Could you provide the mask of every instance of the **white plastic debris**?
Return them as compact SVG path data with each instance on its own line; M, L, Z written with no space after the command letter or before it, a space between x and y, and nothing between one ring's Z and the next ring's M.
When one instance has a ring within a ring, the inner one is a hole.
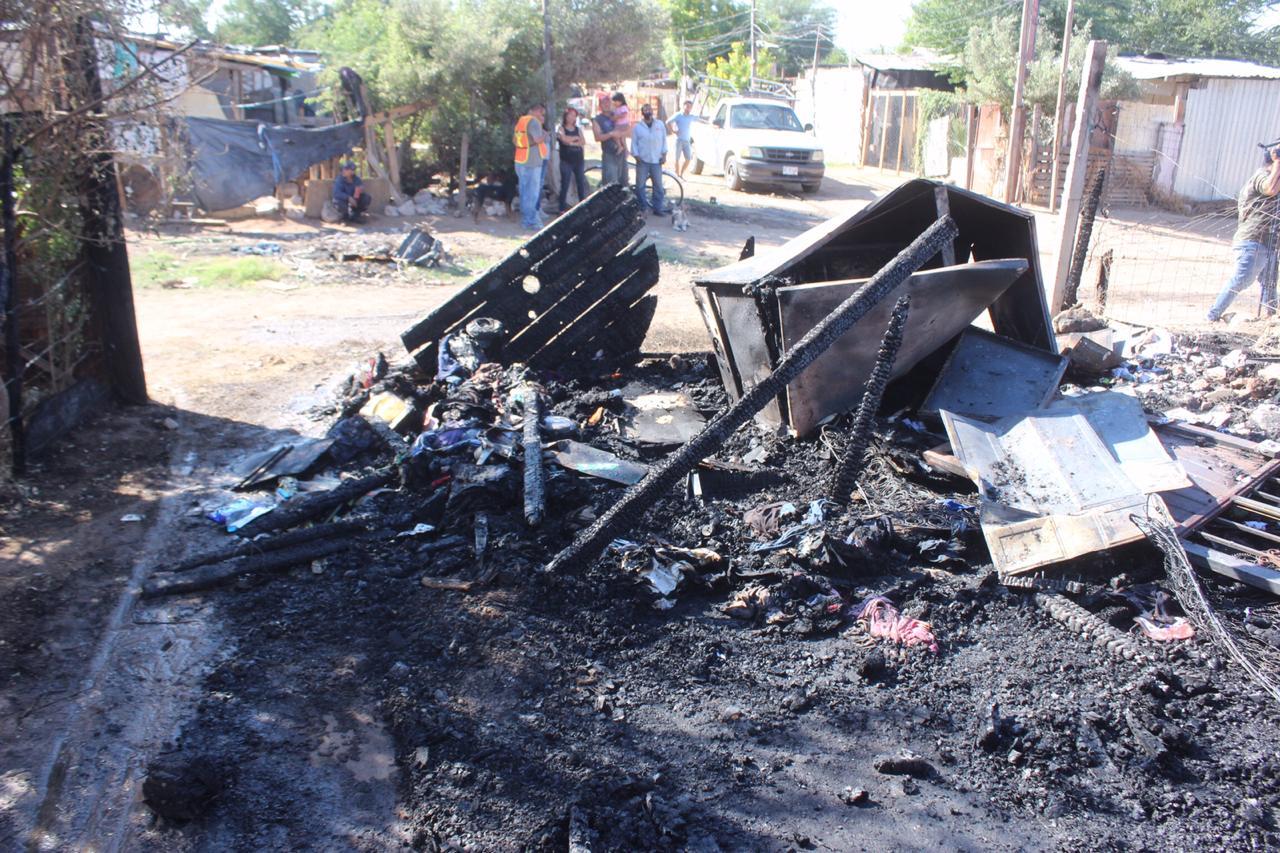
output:
M1229 370L1237 369L1243 366L1247 362L1248 356L1245 350L1241 349L1235 349L1223 356L1221 360L1221 365Z

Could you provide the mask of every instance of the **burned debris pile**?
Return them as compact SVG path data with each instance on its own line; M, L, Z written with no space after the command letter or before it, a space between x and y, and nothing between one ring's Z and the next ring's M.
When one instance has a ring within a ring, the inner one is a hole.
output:
M1018 210L932 182L915 180L847 219L832 221L776 250L710 273L694 287L713 354L643 357L641 348L656 306L657 252L642 238L639 205L623 187L604 187L403 334L411 361L399 368L373 358L348 381L327 437L263 449L227 478L242 491L215 514L238 538L234 545L156 568L145 595L184 593L232 582L252 587L280 568L340 561L349 574L453 625L465 608L443 602L507 588L531 591L531 611L583 613L597 651L627 646L600 614L692 632L678 617L701 604L717 623L705 630L750 632L751 642L834 639L859 651L858 682L933 692L959 689L935 667L1001 637L993 612L1017 622L1015 646L1033 626L1063 625L1046 645L1114 659L1069 670L1119 671L1191 706L1225 657L1237 673L1272 693L1266 662L1280 657L1280 624L1257 590L1280 591L1278 468L1266 445L1145 412L1137 376L1160 366L1125 348L1136 335L1054 331L1041 286L1033 220ZM1154 711L1127 718L1099 705L1083 723L1041 707L1043 735L986 704L973 763L999 753L998 785L1086 786L1088 771L1141 753L1150 772L1198 759L1190 738ZM590 699L593 726L626 722L628 704L593 663L584 674L553 673ZM457 774L435 756L476 735L463 732L436 740L413 772L417 792L441 806ZM601 833L616 846L636 841L607 822L608 807L586 797L552 834ZM402 731L417 732L432 696L400 687L387 704ZM778 713L795 717L825 700L813 686L788 688ZM690 832L682 819L663 829L652 847L673 848ZM878 771L913 779L931 764L894 761ZM719 711L719 725L737 725L740 711ZM529 726L554 712L539 701ZM1103 747L1099 732L1125 747Z
M360 542L400 540L430 556L469 545L475 571L443 585L460 589L490 581L501 567L487 557L491 543L519 543L531 567L554 575L581 570L602 555L656 592L656 606L669 609L687 586L729 585L729 614L774 620L795 595L761 584L766 579L804 586L850 623L897 626L897 611L869 591L856 598L848 581L909 555L938 568L981 564L965 533L979 528L999 581L1052 594L1089 589L1090 559L1141 540L1157 505L1202 567L1270 590L1276 587L1270 551L1202 530L1211 522L1279 542L1266 528L1279 514L1262 488L1278 469L1263 447L1145 414L1139 398L1113 388L1128 372L1112 330L1078 309L1050 324L1040 279L1033 220L1021 211L954 188L915 180L847 219L822 224L773 253L754 255L708 275L694 286L729 405L703 383L686 386L700 372L685 356L673 356L667 370L634 368L656 304L657 252L639 236L642 214L634 196L622 186L605 186L402 335L414 363L394 372L380 356L351 380L329 437L272 447L244 461L237 489L278 485L275 499L239 498L216 516L241 537L276 535L167 566L147 580L146 594L181 592L338 553ZM746 552L782 568L753 569L695 540L679 545L649 511L682 493L703 506L729 501L744 505L739 526L766 541L744 541ZM791 457L819 436L815 490L771 501L769 447ZM1134 607L1135 632L1163 641L1194 635L1193 625L1161 608ZM297 478L323 461L367 466L312 491ZM753 417L755 450L727 453ZM911 631L876 628L873 634L903 640ZM1228 508L1256 519L1219 518ZM988 317L994 332L970 324ZM681 378L663 388L662 374Z

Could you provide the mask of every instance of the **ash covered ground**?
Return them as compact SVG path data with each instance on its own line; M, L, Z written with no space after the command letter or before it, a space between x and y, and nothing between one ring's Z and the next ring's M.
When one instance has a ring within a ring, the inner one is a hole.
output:
M534 532L523 523L518 463L490 459L509 473L469 490L440 480L471 452L405 474L405 487L374 492L351 509L371 524L351 551L212 593L236 642L205 680L203 701L150 771L175 780L167 812L142 838L153 849L240 848L551 850L1018 849L1273 849L1278 843L1277 708L1205 638L1163 645L1135 636L1147 660L1112 657L1046 614L1031 592L997 584L964 482L928 472L915 461L936 440L897 421L881 420L859 499L846 508L824 505L823 518L774 551L752 549L793 525L827 492L831 464L849 432L846 416L809 441L781 440L751 425L738 431L715 459L770 472L772 481L733 500L668 495L625 537L648 550L609 554L553 576L541 570L578 530L620 498L625 488L548 464L547 520ZM550 412L585 424L604 406L598 426L583 426L578 439L636 461L653 462L669 449L641 450L617 434L608 392L628 386L683 391L709 416L728 402L705 358L677 358L599 378L546 382ZM1115 591L1160 584L1165 570L1157 550L1140 544L1070 567L1088 591L1076 600L1123 631L1133 624ZM870 637L858 607L871 595L885 595L904 615L928 622L939 650ZM664 547L710 549L721 559L689 567L665 605L641 573L654 560L675 560ZM1201 579L1224 614L1252 613L1267 627L1272 603L1256 592ZM797 507L774 531L752 530L743 515L777 501ZM387 448L377 446L343 467L357 474L391 462ZM429 401L440 394L395 373L386 384ZM423 578L480 581L466 592L424 587ZM475 554L476 512L488 519L483 565ZM347 772L340 804L327 780L335 766ZM420 521L437 527L427 536L392 538Z

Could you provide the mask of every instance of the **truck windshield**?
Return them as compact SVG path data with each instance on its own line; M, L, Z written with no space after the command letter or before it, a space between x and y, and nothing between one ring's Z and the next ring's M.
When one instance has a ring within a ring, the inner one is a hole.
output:
M764 129L803 132L803 128L793 111L788 107L781 105L749 104L739 104L731 107L731 126L735 128L748 129Z

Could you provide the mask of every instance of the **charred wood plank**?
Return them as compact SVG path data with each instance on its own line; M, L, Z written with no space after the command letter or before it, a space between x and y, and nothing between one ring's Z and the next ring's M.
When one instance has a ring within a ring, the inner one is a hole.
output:
M600 353L615 362L632 359L638 356L656 313L657 295L646 295L583 343L576 346L567 359L585 359L594 358Z
M340 534L353 533L367 528L363 521L345 520L289 531L267 539L242 541L230 547L201 553L176 562L165 571L174 573L187 571L205 565L276 550L312 541L329 538Z
M524 276L540 274L542 284L554 284L557 277L576 270L601 246L627 230L638 231L643 218L630 191L617 185L601 189L486 272L470 285L402 334L402 341L420 365L433 366L436 344L441 337L473 316L493 297L508 291L521 292ZM531 304L535 311L544 310L563 294L551 289L546 295L525 293L526 311Z
M888 324L874 365L864 387L864 392L856 413L849 443L837 465L830 492L831 499L841 505L847 504L864 466L875 416L881 404L903 336L903 332L909 311L910 296L903 296L897 302Z
M627 314L632 308L658 281L659 263L656 247L650 244L629 257L624 264L625 274L617 280L617 286L593 304L587 304L574 320L564 322L558 334L527 359L533 366L552 366L560 363L575 352L584 349L587 343L602 333L604 327ZM646 332L649 323L644 323Z
M396 473L391 469L383 469L360 478L349 481L333 489L308 495L290 502L275 510L252 520L239 531L242 536L252 536L265 532L291 528L313 520L332 511L337 508L393 481Z
M584 319L583 315L605 295L610 293L645 263L647 253L634 245L620 254L616 254L555 305L531 323L504 348L504 353L513 361L528 362L534 354L544 348L567 328L579 324ZM656 249L652 250L656 259Z
M518 390L516 397L523 409L523 427L522 431L523 457L524 514L526 523L533 528L542 522L545 510L545 480L540 432L541 403L537 390L526 384Z
M762 380L678 451L650 470L641 482L633 486L596 521L555 557L547 567L552 571L559 571L596 558L607 543L636 524L647 510L681 480L703 459L717 450L734 431L753 417L841 336L957 235L958 230L954 221L947 217L936 221L862 287L814 327L787 352L770 375Z
M212 587L239 576L290 567L344 551L351 547L351 541L344 539L330 539L305 544L261 555L240 558L199 568L186 572L163 572L154 574L143 583L142 596L147 597L198 591Z

